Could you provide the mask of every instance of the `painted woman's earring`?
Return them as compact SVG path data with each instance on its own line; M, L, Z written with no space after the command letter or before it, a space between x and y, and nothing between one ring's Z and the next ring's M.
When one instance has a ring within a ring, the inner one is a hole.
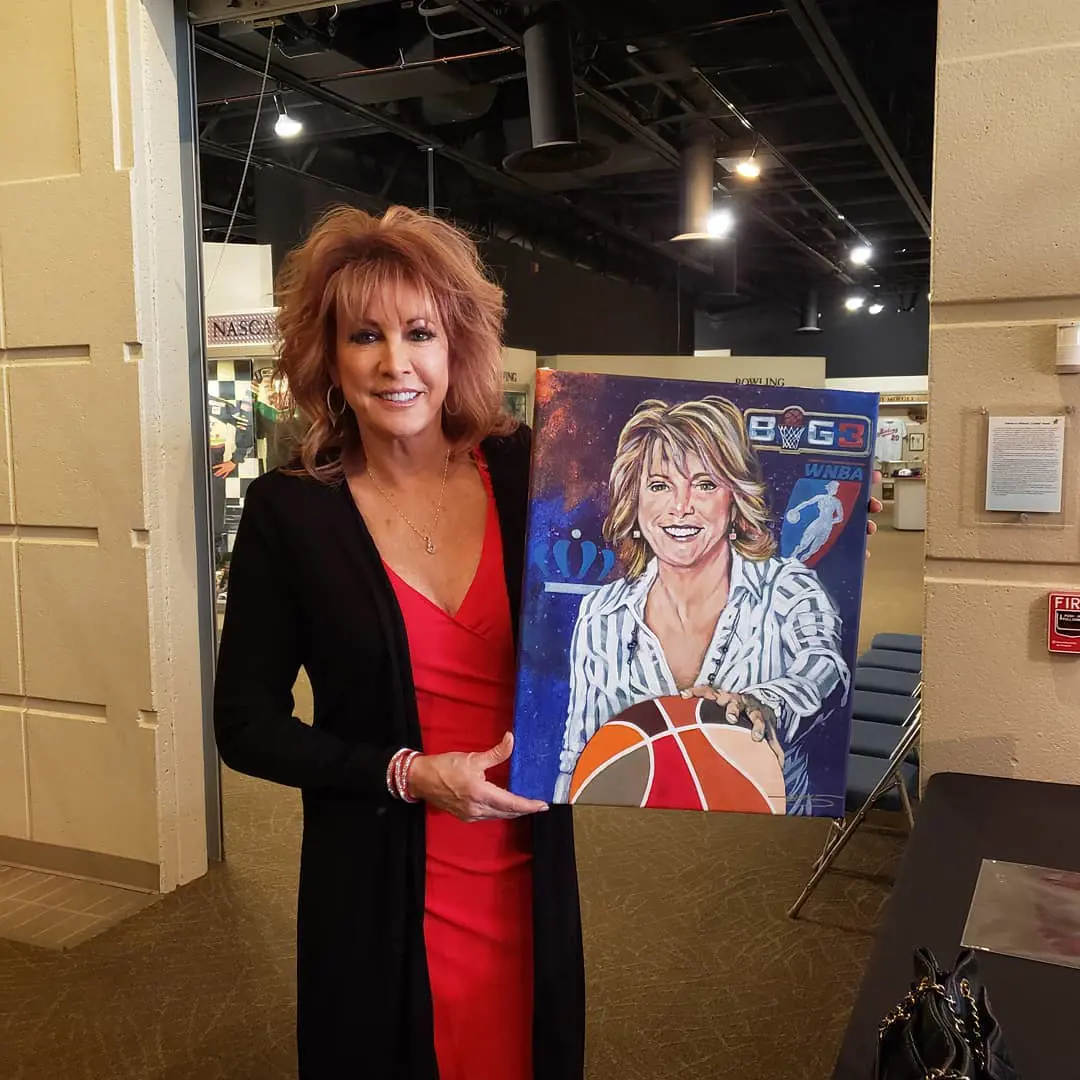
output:
M333 422L337 422L345 412L347 405L343 391L342 394L342 404L340 409L335 410L332 404L331 398L333 390L338 389L332 382L327 390L326 399L326 404L328 412Z
M737 529L733 528L729 532L729 537L728 537L730 541L737 541L738 537Z
M640 540L642 535L640 529L634 529L632 532L632 538L635 540Z

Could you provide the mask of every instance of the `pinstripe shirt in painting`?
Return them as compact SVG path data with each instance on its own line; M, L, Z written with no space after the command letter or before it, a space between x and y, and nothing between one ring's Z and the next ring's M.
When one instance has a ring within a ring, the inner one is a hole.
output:
M722 611L695 685L709 684L720 690L753 694L775 711L780 742L787 747L805 721L818 713L829 694L841 683L846 697L851 675L841 655L841 618L814 572L797 560L775 558L755 563L732 551L729 599ZM657 638L645 623L645 604L658 572L655 558L635 582L619 579L586 596L581 603L571 645L570 698L560 762L559 792L566 793L575 764L586 742L603 724L636 702L680 692Z

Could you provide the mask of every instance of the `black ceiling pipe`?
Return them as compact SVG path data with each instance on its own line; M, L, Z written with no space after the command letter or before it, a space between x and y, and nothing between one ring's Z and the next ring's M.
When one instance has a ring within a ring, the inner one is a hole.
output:
M819 324L820 314L818 291L816 289L808 290L800 311L800 323L797 329L798 333L811 333L822 332Z
M523 173L562 173L576 171L599 164L610 156L610 148L580 139L576 100L570 27L563 3L550 3L537 9L522 37L526 66L532 146L509 155L503 163L508 171Z

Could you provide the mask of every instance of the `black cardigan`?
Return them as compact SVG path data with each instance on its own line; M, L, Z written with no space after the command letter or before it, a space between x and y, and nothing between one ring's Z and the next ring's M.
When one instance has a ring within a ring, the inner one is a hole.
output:
M330 485L274 471L250 484L233 553L215 693L215 727L221 756L232 769L303 789L304 821L298 913L298 1042L301 1080L433 1080L437 1077L423 927L425 864L425 810L390 799L384 781L389 758L400 746L422 747L405 625L380 556L345 483ZM581 1080L584 1048L584 977L572 823L567 807L533 817L535 981L534 1050L535 1080ZM483 443L501 522L507 585L516 624L520 608L527 501L529 433L525 430ZM293 717L292 686L302 665L314 691L314 726Z

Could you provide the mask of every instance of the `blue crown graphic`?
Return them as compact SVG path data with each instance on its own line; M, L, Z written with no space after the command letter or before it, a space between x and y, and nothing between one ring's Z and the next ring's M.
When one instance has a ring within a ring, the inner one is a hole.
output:
M604 583L616 563L615 552L588 539L582 539L582 530L572 527L569 538L564 536L547 543L538 544L532 549L533 560L544 576L544 587L546 592L584 594L592 591Z

